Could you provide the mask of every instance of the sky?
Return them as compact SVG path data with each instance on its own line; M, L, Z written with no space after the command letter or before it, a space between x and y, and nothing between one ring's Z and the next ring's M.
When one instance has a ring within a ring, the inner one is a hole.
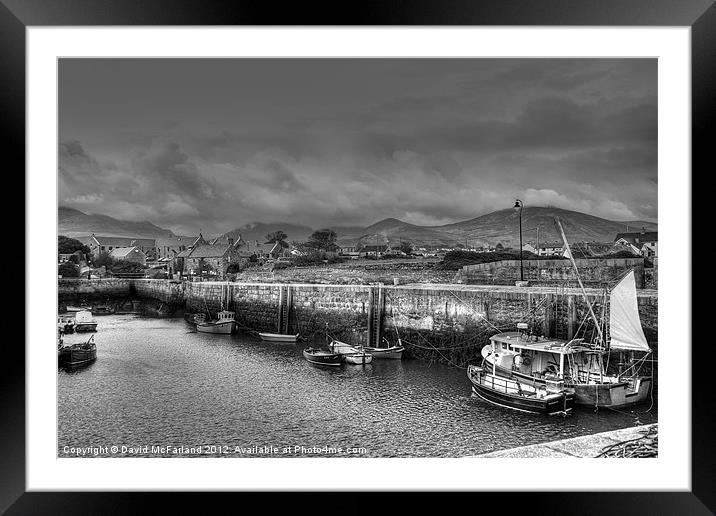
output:
M420 225L442 225L512 207L517 197L527 206L551 206L584 212L612 220L657 220L657 59L261 59L60 59L59 69L58 205L128 220L147 220L180 234L227 231L252 222L288 222L316 228L328 226L366 226L389 216Z

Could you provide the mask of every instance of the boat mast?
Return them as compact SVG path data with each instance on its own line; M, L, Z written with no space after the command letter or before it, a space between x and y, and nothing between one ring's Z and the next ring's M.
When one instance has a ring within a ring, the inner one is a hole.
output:
M562 227L559 217L555 217L555 221L558 227L564 244L570 261L575 271L576 276L590 314L599 335L600 346L603 342L603 335L600 323L598 321L595 315L583 284L569 245Z

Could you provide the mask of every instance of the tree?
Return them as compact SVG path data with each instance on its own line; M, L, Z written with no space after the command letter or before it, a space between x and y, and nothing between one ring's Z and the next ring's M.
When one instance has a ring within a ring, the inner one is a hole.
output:
M79 277L79 267L71 262L64 262L58 266L58 274L65 278L74 278Z
M277 230L266 235L266 243L273 243L278 242L282 248L288 248L289 244L285 240L289 237L285 232L281 230Z
M88 255L92 252L89 247L78 240L68 237L59 234L58 239L58 254L71 254L77 251L81 251L84 255Z
M329 252L330 251L335 251L337 248L336 242L337 236L336 232L327 228L314 231L306 244L309 247L317 250Z
M112 266L116 261L111 257L109 253L103 250L93 261L93 265L97 268L105 266L108 271Z

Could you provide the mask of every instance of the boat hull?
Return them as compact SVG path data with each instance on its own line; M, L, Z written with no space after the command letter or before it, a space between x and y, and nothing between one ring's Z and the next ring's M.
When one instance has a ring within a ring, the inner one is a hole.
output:
M90 363L96 359L96 347L92 345L89 349L77 348L69 346L58 349L58 360L62 365L71 366L75 366Z
M233 333L235 326L235 321L225 321L223 322L212 322L198 323L196 326L197 331L202 333L219 334L229 334Z
M536 396L530 397L497 389L490 386L490 377L501 378L494 375L487 375L483 372L478 373L468 370L468 376L472 384L472 391L483 400L496 405L524 412L550 414L565 414L571 412L575 403L575 392L565 391L542 398ZM493 387L496 382L492 382Z
M93 332L97 331L97 327L98 323L94 322L94 323L87 322L85 323L76 323L74 330L76 332Z
M264 333L260 332L259 334L260 338L264 341L276 342L285 343L296 343L296 342L300 334L290 335L279 334L269 333Z
M344 359L347 364L362 365L366 365L371 363L373 358L372 354L364 353L357 353L355 354L348 354L344 355Z
M308 350L304 350L303 353L304 358L309 362L317 365L334 366L340 366L342 363L342 355L338 353L314 352Z
M631 381L595 383L579 383L565 382L565 387L575 390L575 404L604 408L613 408L633 405L643 402L648 398L653 378L644 376L635 379L633 387ZM505 378L513 377L540 384L544 384L546 380L523 373L494 365L494 370L496 374ZM487 363L491 363L487 357Z
M643 402L648 398L652 382L652 377L639 377L635 380L633 389L631 382L621 382L612 384L608 383L598 384L577 384L573 385L576 396L576 402L581 405L584 405L608 408L621 407L637 404Z
M364 347L365 352L372 355L376 359L392 359L401 360L404 347L400 346L396 346L388 348L384 348Z

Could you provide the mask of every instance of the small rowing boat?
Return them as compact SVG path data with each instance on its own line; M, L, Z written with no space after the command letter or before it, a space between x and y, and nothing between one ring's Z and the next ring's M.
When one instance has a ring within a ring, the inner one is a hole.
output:
M86 310L76 312L75 319L75 332L91 332L96 331L98 323L92 318L92 312Z
M402 353L405 349L399 338L398 345L383 347L365 347L363 348L366 353L373 355L375 359L395 359L399 360L402 359Z
M372 363L373 356L364 351L359 353L347 354L343 355L344 360L347 364L362 365L366 365Z
M336 366L340 366L342 363L342 355L339 353L335 353L315 348L310 347L303 350L303 357L311 363L319 365Z
M74 344L69 346L63 346L58 349L58 358L60 363L66 366L76 366L95 361L97 354L96 344L94 342L94 336L91 336L87 342Z
M296 343L299 336L299 334L292 335L272 333L263 332L259 332L259 336L263 341L267 341L285 343Z

